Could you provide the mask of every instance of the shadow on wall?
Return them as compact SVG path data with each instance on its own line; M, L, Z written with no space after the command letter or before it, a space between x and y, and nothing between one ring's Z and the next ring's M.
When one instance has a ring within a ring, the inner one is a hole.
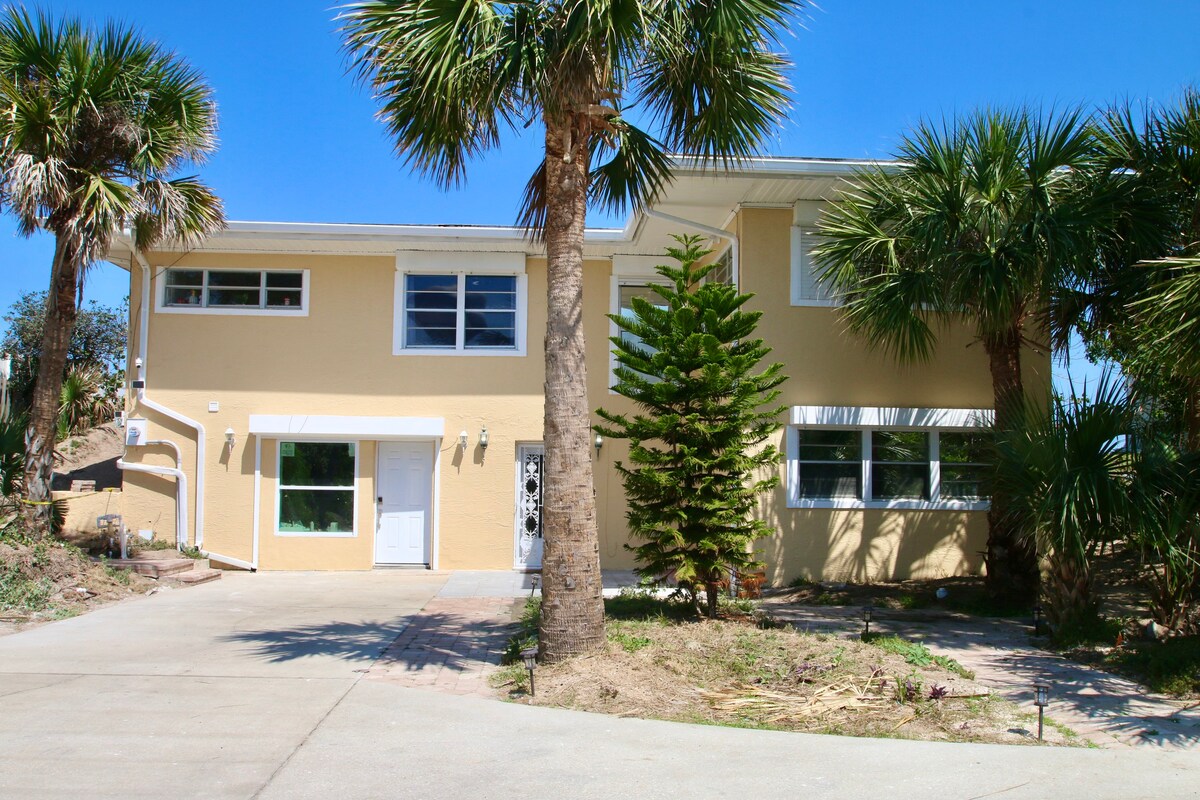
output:
M986 538L986 517L982 512L824 509L799 509L786 507L786 488L782 485L761 500L759 514L775 531L774 535L758 544L768 565L768 582L779 587L801 576L812 579L865 582L913 578L928 579L975 573L980 569L982 551Z

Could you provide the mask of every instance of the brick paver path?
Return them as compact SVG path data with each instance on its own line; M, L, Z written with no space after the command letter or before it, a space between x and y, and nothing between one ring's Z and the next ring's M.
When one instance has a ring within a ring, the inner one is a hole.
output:
M976 674L976 680L1031 711L1034 682L1044 681L1051 685L1050 705L1046 711L1047 717L1067 725L1084 739L1102 747L1147 746L1168 749L1200 749L1200 703L1184 702L1152 694L1127 679L1071 661L1038 647L1031 640L1028 623L1002 619L978 619L955 614L917 611L877 610L871 625L872 631L891 633L923 642L933 653L951 657ZM806 631L857 637L862 629L861 608L803 606L768 600L763 607L771 616Z
M515 630L512 611L525 600L508 597L480 597L456 598L436 597L418 614L414 616L408 626L370 669L366 677L403 686L423 688L459 695L493 695L486 679L497 667L508 640Z

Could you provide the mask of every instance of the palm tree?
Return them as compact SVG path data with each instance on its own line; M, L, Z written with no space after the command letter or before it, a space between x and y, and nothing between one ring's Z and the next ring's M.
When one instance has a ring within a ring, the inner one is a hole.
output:
M87 268L107 252L114 236L124 227L132 229L135 245L143 250L167 238L187 244L224 225L221 202L195 177L170 178L184 166L201 162L216 146L216 113L210 90L201 75L174 54L125 27L109 25L98 31L72 19L55 22L42 13L32 15L20 8L8 8L0 17L0 201L13 213L24 236L43 229L56 237L40 362L31 402L25 446L24 484L27 524L33 534L49 534L52 460L64 367Z
M544 135L544 159L527 184L520 221L545 241L548 269L544 434L546 457L541 658L551 661L602 646L604 635L597 534L589 444L591 439L582 325L582 254L588 201L613 210L650 203L669 178L668 150L690 152L706 160L733 161L752 154L787 109L786 61L773 50L778 32L802 0L608 0L497 2L377 0L347 5L342 14L346 44L356 70L381 100L380 115L406 161L447 187L463 180L469 160L498 145L502 131L539 124ZM642 128L627 114L639 106L647 127Z
M1128 103L1107 109L1098 123L1098 136L1104 158L1102 178L1127 182L1133 188L1120 232L1104 250L1081 313L1084 334L1102 342L1140 389L1152 386L1182 394L1181 425L1184 444L1190 452L1200 452L1200 361L1193 346L1200 312L1200 89L1187 89L1176 106L1149 106L1137 117Z
M1028 398L1017 407L1008 428L998 431L995 450L995 481L1013 501L1007 510L1013 523L1034 541L1045 568L1044 594L1048 620L1057 634L1075 632L1097 617L1098 605L1093 594L1092 559L1100 545L1129 534L1141 494L1133 485L1135 455L1126 448L1126 437L1132 429L1133 413L1121 394L1121 385L1105 376L1089 398L1053 396L1048 403Z
M1008 427L1023 398L1022 350L1030 346L1045 351L1050 343L1029 338L1058 332L1057 319L1049 315L1057 295L1095 258L1095 239L1104 228L1108 206L1106 193L1083 191L1084 177L1096 162L1095 140L1080 113L1047 114L1021 109L979 111L956 123L923 124L901 141L897 165L864 169L857 174L843 200L832 205L819 224L822 242L813 253L826 279L843 299L842 314L851 329L902 361L924 361L934 356L939 332L961 323L972 326L988 357L997 430ZM995 597L1024 601L1034 596L1037 570L1033 545L1019 536L1007 519L1004 490L993 490L986 557L989 586Z

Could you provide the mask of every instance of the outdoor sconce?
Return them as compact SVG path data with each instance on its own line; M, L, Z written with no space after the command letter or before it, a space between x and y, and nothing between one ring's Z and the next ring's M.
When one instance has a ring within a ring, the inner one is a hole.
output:
M1038 708L1038 741L1043 740L1044 709L1048 704L1048 699L1049 685L1045 683L1037 683L1034 685L1035 693L1035 704Z
M231 453L234 448L236 440L236 433L232 427L227 427L224 433L226 446L227 446Z
M469 436L467 431L463 429L460 433L458 437L458 442L459 446L464 452L468 445L468 440Z
M863 636L864 638L868 636L870 632L870 624L872 620L874 607L873 605L868 605L863 608L862 615L864 623L864 629Z
M1035 635L1040 635L1042 626L1042 618L1043 610L1042 605L1038 604L1033 607L1033 626Z
M489 435L486 427L483 427L480 433L479 440L479 447L486 451L489 443Z
M599 458L600 452L604 442L602 435L598 434L595 436L594 445L595 449L597 458Z
M530 687L530 697L535 696L534 675L534 671L537 665L536 661L538 651L536 647L531 647L520 650L520 654L529 677Z

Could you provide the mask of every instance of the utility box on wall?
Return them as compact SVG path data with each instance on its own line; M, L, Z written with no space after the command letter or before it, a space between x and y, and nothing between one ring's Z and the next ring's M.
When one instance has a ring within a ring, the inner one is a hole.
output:
M125 432L125 442L126 446L136 446L144 444L147 438L148 432L148 421L144 418L129 418L126 423Z

